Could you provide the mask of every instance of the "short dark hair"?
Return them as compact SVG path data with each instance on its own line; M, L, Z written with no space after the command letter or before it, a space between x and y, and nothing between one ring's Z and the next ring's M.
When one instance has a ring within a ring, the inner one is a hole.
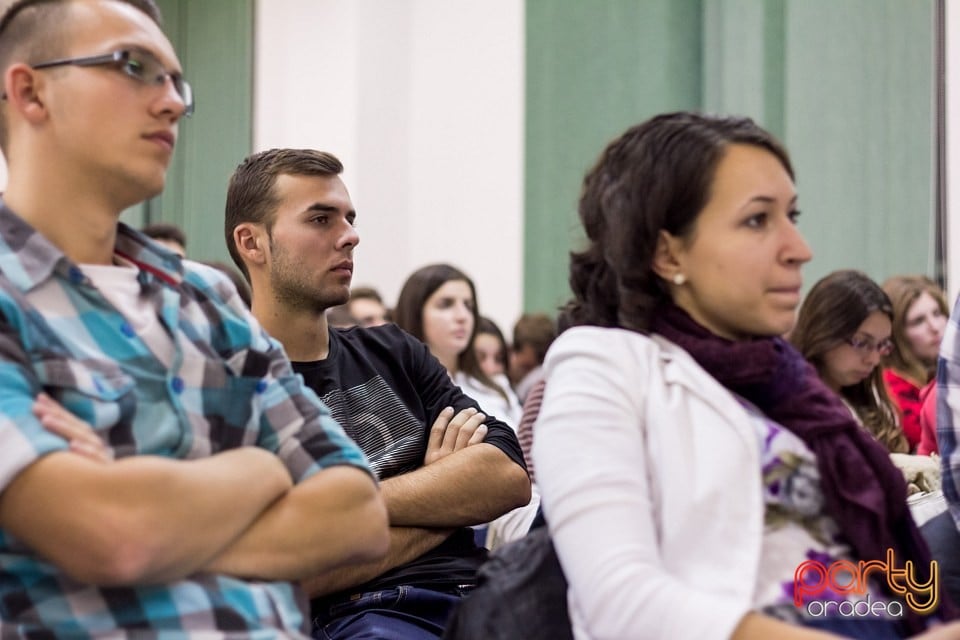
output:
M66 46L67 33L70 24L68 10L72 0L18 0L7 8L0 19L0 78L14 62L28 62L37 63L42 60L61 57ZM106 0L124 3L133 6L148 16L158 25L162 24L161 12L153 0ZM8 137L6 117L0 117L0 150L7 152Z
M155 223L144 226L140 231L152 239L174 241L186 249L187 243L186 233L176 225L168 223Z
M817 370L823 378L826 353L843 344L852 337L863 322L874 312L881 312L893 323L893 305L884 291L864 273L854 270L840 270L825 276L812 287L799 310L797 322L790 335L790 341ZM869 376L857 384L840 388L840 395L848 401L865 427L892 452L909 453L909 445L900 426L896 410L888 395L882 377L881 366L876 366Z
M250 155L237 167L229 181L225 209L225 240L232 259L249 281L250 275L235 245L233 233L237 226L247 222L265 225L268 235L272 232L275 210L279 203L275 188L277 177L282 175L321 176L335 176L342 173L343 165L333 154L310 149L279 149L275 148Z
M556 322L547 314L543 313L524 313L516 322L513 329L513 340L511 349L518 352L528 345L532 348L538 363L542 364L549 348L557 336Z
M574 297L568 307L572 324L579 325L617 326L643 332L648 330L653 309L670 299L668 289L651 268L660 232L665 230L673 236L689 238L695 227L695 221L708 200L716 169L728 146L735 144L751 145L767 150L778 159L792 179L794 174L786 151L773 137L748 118L711 116L692 112L676 112L657 116L631 128L607 146L584 180L579 206L579 216L587 237L587 249L570 254L570 284Z

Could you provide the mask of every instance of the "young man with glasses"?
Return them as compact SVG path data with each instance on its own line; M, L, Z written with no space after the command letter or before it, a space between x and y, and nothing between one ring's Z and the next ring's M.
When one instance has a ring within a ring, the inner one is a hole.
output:
M19 0L0 18L0 68L3 82L0 140L10 174L0 209L0 637L98 637L214 634L218 637L297 637L307 628L296 589L290 582L351 563L379 559L387 545L386 513L364 457L294 373L277 343L266 336L220 271L182 260L117 221L122 210L160 192L178 134L178 121L193 109L193 96L151 0Z
M426 346L393 324L367 328L330 329L325 312L348 301L354 265L353 251L359 241L351 199L341 178L342 164L333 155L313 150L275 149L251 155L236 169L228 187L224 232L232 257L251 283L254 316L282 343L295 368L324 401L347 432L363 449L380 481L390 518L391 545L385 559L321 573L308 582L316 638L384 638L409 640L441 637L452 608L476 583L476 571L487 555L476 543L470 526L490 521L530 501L530 485L514 430L500 420L480 413L476 402L462 393Z

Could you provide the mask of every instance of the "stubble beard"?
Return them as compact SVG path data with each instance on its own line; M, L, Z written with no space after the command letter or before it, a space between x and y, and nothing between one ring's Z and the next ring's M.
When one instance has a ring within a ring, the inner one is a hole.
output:
M274 246L274 260L270 274L270 280L275 299L284 307L296 311L304 311L320 315L329 308L346 303L349 298L349 286L344 291L339 287L327 289L311 281L309 272L302 266L286 258L286 254L282 250L278 252Z

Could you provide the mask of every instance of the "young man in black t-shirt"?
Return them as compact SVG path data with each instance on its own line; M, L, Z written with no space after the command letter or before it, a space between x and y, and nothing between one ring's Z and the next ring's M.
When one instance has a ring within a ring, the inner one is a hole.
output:
M391 548L385 560L327 573L308 582L316 631L320 628L331 638L344 638L370 632L393 638L439 638L451 607L472 587L486 552L475 544L470 526L487 522L530 501L530 486L519 445L512 429L494 417L483 415L475 402L460 391L424 344L392 325L372 328L329 329L324 312L348 300L353 268L353 249L360 240L354 225L356 214L340 175L343 166L333 155L310 150L275 149L250 156L236 169L228 189L225 230L230 253L252 285L254 316L283 344L295 368L331 409L332 414L365 453L380 481L391 524Z

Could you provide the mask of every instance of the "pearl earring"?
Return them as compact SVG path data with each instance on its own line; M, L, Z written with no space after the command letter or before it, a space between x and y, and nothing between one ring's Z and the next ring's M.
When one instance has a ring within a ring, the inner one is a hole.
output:
M678 286L682 286L686 282L686 278L684 274L678 272L673 276L672 280L674 284Z

